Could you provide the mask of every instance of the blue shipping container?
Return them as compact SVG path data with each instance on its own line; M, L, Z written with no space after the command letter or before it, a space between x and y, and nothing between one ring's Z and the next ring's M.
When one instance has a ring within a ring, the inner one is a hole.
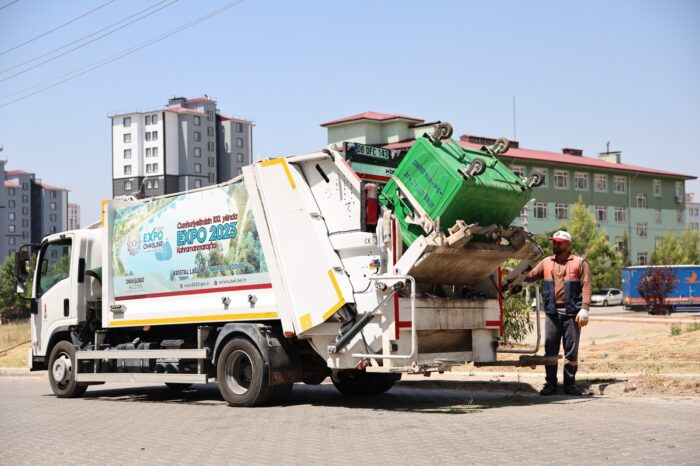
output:
M673 311L694 310L700 309L700 266L690 265L675 265L671 266L662 266L673 268L676 272L677 283L676 286L667 298L667 303L673 307ZM622 278L623 302L625 307L637 310L647 310L646 302L637 289L638 284L648 269L656 266L634 266L622 269Z

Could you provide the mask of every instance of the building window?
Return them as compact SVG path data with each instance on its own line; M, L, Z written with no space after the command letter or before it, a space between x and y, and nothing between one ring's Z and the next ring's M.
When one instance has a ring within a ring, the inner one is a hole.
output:
M151 119L150 115L147 115L145 118L145 125L150 125L151 123Z
M9 225L8 228L9 233L14 233L16 230L16 226L14 225Z
M637 261L638 265L648 265L648 253L646 252L640 252L638 253L637 254Z
M124 174L127 175L131 175L132 171L132 166L130 165L125 165L124 168Z
M153 141L157 141L158 139L158 132L156 131L154 131L150 134L152 134L152 139Z
M653 193L654 197L661 197L662 195L662 185L661 180L653 180Z
M123 142L126 143L130 143L131 141L131 134L129 133L125 133L123 136Z
M200 188L202 184L200 179L195 179L194 182L194 187L196 188Z
M683 223L683 212L682 210L678 210L676 211L677 215L677 223Z
M626 193L626 178L623 176L615 176L614 179L614 192L620 194L622 194Z
M210 173L209 176L209 181L210 183L214 183L215 181L215 177L214 173Z
M8 238L8 241L9 245L15 245L16 241L16 238L13 236L12 236Z
M52 226L49 228L49 232L52 233L52 234L57 232L57 228L56 226Z
M212 111L207 111L207 117L208 121L213 121L214 119L214 112Z
M559 170L554 170L554 187L562 189L568 189L568 172Z
M208 166L211 167L215 167L215 158L211 157L209 157L208 160Z
M153 116L152 114L151 121L152 119L152 124L157 124L158 120L158 116L159 115L155 114Z
M57 215L55 214L50 214L50 221L52 222L56 222L57 220Z
M154 189L160 188L159 187L159 180L157 179L153 179L152 181L152 185Z
M29 202L29 195L25 194L23 194L22 197L22 202L25 203Z
M10 188L8 189L8 193L10 196L14 196L15 194L15 188Z
M534 206L534 217L540 219L546 219L547 217L547 207L546 203L535 203Z
M153 171L154 173L158 172L159 166L158 168L158 163L154 163L153 166Z
M237 175L241 175L242 174L242 170L239 166L239 168L237 168Z
M637 235L642 238L646 238L647 236L647 224L645 223L637 223L636 227Z
M51 202L50 205L50 209L52 210L56 210L57 206L56 202Z
M241 123L236 123L236 131L240 133L243 132L243 124Z
M152 165L150 164L146 164L146 173L152 173Z
M700 228L700 223L698 222L691 222L691 229L695 230L699 230Z
M25 231L23 231L22 234L22 238L26 240L29 239L29 232Z
M11 208L15 208L16 204L16 201L14 200L9 200L8 203L8 207Z
M12 221L16 219L16 214L14 212L10 212L9 214L8 212L8 220Z
M127 117L123 118L123 126L126 127L130 127L131 125L131 119L130 117Z
M655 209L654 213L655 223L657 224L661 224L662 222L662 214L661 209Z
M214 135L214 128L211 126L210 125L207 129L207 132L208 136L213 137Z
M527 205L523 207L520 212L519 215L520 218L527 218L528 216L528 210Z
M195 131L194 134L194 141L201 141L201 133L199 131Z
M683 182L681 182L677 181L676 183L675 181L675 194L678 198L682 198L683 196Z
M214 152L215 148L214 147L214 142L210 142L212 141L208 142L208 149L210 152Z
M201 124L201 118L198 116L194 116L194 125L196 126L200 126Z
M568 205L566 204L556 204L555 207L555 217L558 219L563 220L568 219Z
M244 157L243 153L237 153L237 161L239 162L243 162Z
M146 132L145 135L145 141L151 141L151 132Z
M22 215L29 215L29 208L27 207L22 207L22 211L21 209ZM55 205L55 203L51 203L54 205Z
M152 150L152 155L153 157L157 157L158 155L158 148L156 147L155 146Z
M27 219L23 219L22 222L22 226L26 228L30 227L29 226L29 220Z
M147 179L146 188L148 189L152 189L152 181L151 179Z
M55 191L50 191L50 195L49 196L50 198L54 198L54 200L57 196L57 192Z
M194 165L194 169L195 173L201 173L201 164L199 163L195 163Z
M588 189L588 174L586 173L582 173L579 172L575 173L575 189L578 190L583 191L587 191Z
M523 179L525 178L525 168L521 166L513 166L512 168L511 166L511 171L520 178ZM243 160L238 160L241 161Z
M241 138L236 138L236 146L240 148L244 147L243 146L243 139Z
M647 198L645 193L637 193L635 198L636 200L636 207L639 208L646 208L647 206Z
M150 148L146 148L145 151L145 156L150 158L151 154L152 149Z
M618 222L623 223L621 222L626 222L626 209L623 207L615 207L615 221Z
M129 180L128 180L124 182L124 190L128 192L130 192L132 189L132 182Z
M595 208L596 216L596 220L599 222L607 222L607 207L605 206L596 206Z
M608 190L607 184L608 180L608 176L603 174L595 174L595 191L598 192L607 192Z
M194 150L194 156L197 157L201 157L201 148L199 147L195 147Z
M124 149L123 155L124 157L124 159L130 159L131 157L131 149Z

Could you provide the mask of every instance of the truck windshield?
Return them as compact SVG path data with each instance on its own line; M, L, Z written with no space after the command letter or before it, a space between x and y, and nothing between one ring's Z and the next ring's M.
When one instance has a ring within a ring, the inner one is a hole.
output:
M61 281L69 277L70 266L71 240L65 240L59 242L49 243L41 252L39 276L36 296L39 297L45 293L52 287Z

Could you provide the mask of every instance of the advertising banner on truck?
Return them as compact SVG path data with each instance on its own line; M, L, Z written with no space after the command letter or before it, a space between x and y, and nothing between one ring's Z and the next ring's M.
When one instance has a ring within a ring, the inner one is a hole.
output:
M252 210L248 204L248 194L244 183L240 182L137 204L116 209L112 232L113 243L112 256L113 285L116 300L167 296L228 289L243 289L269 283L269 277Z

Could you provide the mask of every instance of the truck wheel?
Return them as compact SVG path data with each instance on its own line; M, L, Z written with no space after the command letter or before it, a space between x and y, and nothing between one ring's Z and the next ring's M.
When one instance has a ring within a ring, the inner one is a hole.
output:
M55 395L60 398L71 398L80 396L87 390L87 385L82 383L77 383L75 379L75 370L76 366L75 359L75 348L72 343L66 341L62 341L55 345L50 355L48 370L49 380L51 388Z
M342 393L349 396L368 395L373 395L383 393L391 389L396 382L400 380L401 374L368 373L364 371L352 370L344 370L332 374L331 379L335 387Z
M265 374L263 358L256 346L250 341L244 338L236 337L229 341L222 350L217 363L217 379L222 396L231 406L240 407L249 407L264 404L269 398L273 391Z

